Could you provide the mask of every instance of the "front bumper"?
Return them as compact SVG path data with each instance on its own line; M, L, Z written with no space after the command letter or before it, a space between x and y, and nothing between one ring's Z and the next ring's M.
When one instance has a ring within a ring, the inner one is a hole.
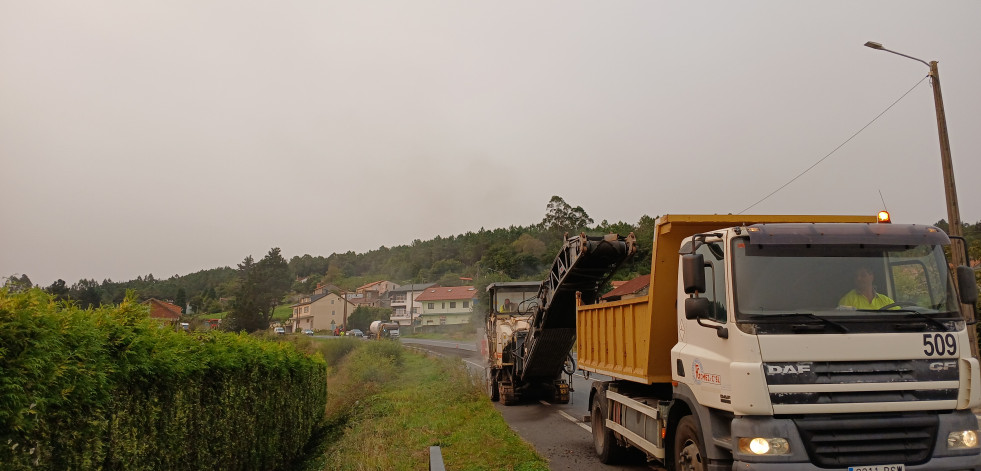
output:
M927 412L876 414L829 414L817 416L798 416L785 418L744 416L733 418L731 432L733 443L737 442L739 437L784 437L790 444L790 454L774 456L756 456L733 450L733 470L757 470L766 471L789 470L811 471L846 470L851 466L858 467L879 464L903 464L906 471L938 471L981 470L981 449L948 450L946 438L953 431L978 429L978 419L971 411Z

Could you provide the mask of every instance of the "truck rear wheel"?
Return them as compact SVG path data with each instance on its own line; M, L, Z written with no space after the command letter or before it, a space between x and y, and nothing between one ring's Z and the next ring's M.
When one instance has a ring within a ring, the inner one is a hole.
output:
M693 416L689 415L684 417L679 421L674 439L675 469L679 471L705 471L706 467L705 459L704 446L701 441L700 434L698 430L697 424Z
M619 444L613 432L605 426L607 403L604 390L597 392L596 396L594 400L590 419L594 444L594 448L600 461L605 464L613 464L619 461L626 451L625 447Z
M513 383L507 382L499 382L499 389L500 399L503 405L508 406L513 405L517 403L517 399L514 390Z

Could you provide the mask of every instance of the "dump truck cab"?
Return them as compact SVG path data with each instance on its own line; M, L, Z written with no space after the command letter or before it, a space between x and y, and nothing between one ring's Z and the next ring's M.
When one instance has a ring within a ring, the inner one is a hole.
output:
M757 224L694 235L681 248L679 295L679 341L672 350L678 396L689 403L705 430L732 437L723 448L706 436L706 454L724 461L730 454L737 465L768 464L784 469L859 468L865 466L897 466L889 469L967 469L977 462L978 447L962 443L966 433L975 441L978 423L970 409L981 403L978 360L972 356L967 326L943 250L950 243L946 234L932 226L879 224Z
M624 447L636 447L669 469L730 470L981 470L977 419L971 410L981 405L981 373L971 335L978 289L972 272L966 266L952 270L943 252L951 244L947 234L933 226L876 223L874 218L854 216L667 215L657 220L649 295L639 298L577 307L579 368L611 376L615 380L593 384L589 407L596 450L604 462L612 461Z

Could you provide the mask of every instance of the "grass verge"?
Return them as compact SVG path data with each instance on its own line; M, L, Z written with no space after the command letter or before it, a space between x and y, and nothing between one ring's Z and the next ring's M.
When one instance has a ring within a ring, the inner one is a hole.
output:
M430 358L403 350L397 342L361 342L333 368L328 379L327 426L324 439L302 470L411 470L428 469L430 446L439 444L447 470L508 470L529 471L548 470L547 462L509 428L480 389L473 383L460 359Z

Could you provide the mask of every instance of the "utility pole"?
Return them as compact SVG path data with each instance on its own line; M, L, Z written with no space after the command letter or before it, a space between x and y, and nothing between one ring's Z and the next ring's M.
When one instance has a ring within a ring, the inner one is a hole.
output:
M346 335L347 329L347 299L346 295L347 293L346 289L341 291L341 296L343 307L343 314L342 329Z
M414 314L414 287L411 283L410 288L408 300L407 309L409 309L410 317L410 328L411 334L415 335Z
M951 237L951 261L955 267L964 266L969 266L967 261L958 201L956 192L949 140L938 69L938 61L929 62L904 54L884 48L882 44L870 41L865 43L867 47L888 52L920 62L928 66L932 84L941 153L941 159L948 218L948 233ZM978 349L977 332L973 325L975 318L974 306L962 307L962 314L969 323L968 333L970 338L973 357L978 358ZM958 285L957 277L953 277L958 293L962 292Z
M963 237L963 231L958 202L952 164L950 147L937 62L932 60L929 64L932 81L940 145L942 166L948 215L949 234L958 237ZM968 266L962 239L954 239L951 246L952 260L955 266Z

